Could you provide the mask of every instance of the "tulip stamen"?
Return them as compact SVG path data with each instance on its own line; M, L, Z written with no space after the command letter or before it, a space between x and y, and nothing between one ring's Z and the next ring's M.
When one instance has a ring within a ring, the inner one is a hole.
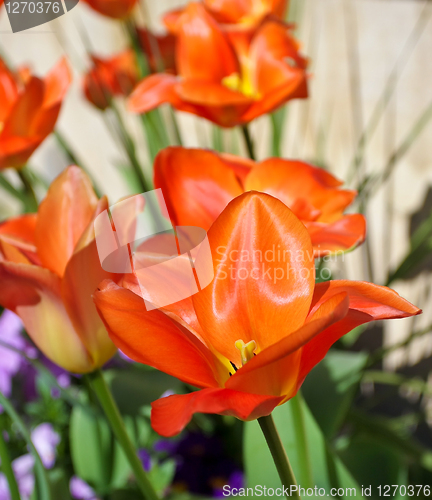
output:
M240 352L241 356L242 366L243 366L249 361L252 359L255 353L254 352L257 347L256 342L252 340L245 344L243 340L240 339L235 342L235 346Z

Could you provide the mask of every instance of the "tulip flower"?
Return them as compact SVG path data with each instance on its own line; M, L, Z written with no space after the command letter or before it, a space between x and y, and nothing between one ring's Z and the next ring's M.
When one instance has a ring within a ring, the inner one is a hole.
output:
M175 36L170 33L159 35L155 34L144 28L137 28L137 34L142 49L146 56L150 71L154 73L160 70L164 70L168 72L175 73Z
M85 75L83 85L86 98L97 107L102 110L106 109L110 104L111 99L115 96L127 96L130 94L138 80L138 70L135 56L132 50L127 50L115 56L107 59L99 58L93 55L91 57L93 65L89 72Z
M128 17L137 3L137 0L84 0L91 8L99 13L104 16L115 19L124 19Z
M266 16L273 16L277 18L283 19L287 8L287 0L207 0L203 0L203 4L207 11L221 24L226 25L226 29L252 28L257 26ZM175 27L178 19L184 9L178 9L170 12L164 16L164 22L168 29L175 32Z
M50 186L46 197L39 206L38 213L10 219L0 225L0 305L15 312L21 319L28 334L39 349L52 361L68 371L76 373L86 373L100 367L115 354L116 348L110 340L92 301L92 294L100 281L108 277L114 277L101 269L94 236L93 220L99 213L107 208L107 198L97 199L87 175L78 167L71 166L61 173Z
M230 127L247 123L263 114L271 112L290 99L307 97L306 70L306 60L298 53L298 45L286 25L278 21L269 20L265 22L254 32L238 32L226 33L201 4L191 3L179 18L177 23L176 62L178 76L164 73L149 76L140 83L129 98L129 106L132 111L138 113L145 113L164 103L168 103L178 110L192 113L207 119L223 127Z
M109 280L102 281L94 295L96 305L114 343L134 360L154 367L198 388L196 392L165 397L152 403L152 426L159 434L169 437L181 432L196 412L230 415L246 421L269 415L274 408L293 397L312 368L322 360L333 343L356 326L375 320L406 317L419 314L420 310L402 298L391 289L360 281L333 281L316 284L312 243L306 228L285 204L266 193L247 192L232 200L212 225L208 233L213 259L215 278L211 284L188 299L163 309L147 311L138 287L133 280L124 280L124 288Z
M208 150L171 147L160 152L155 160L154 173L155 188L162 188L170 215L175 225L198 226L208 230L214 221L232 199L246 191L259 191L268 193L284 202L305 225L311 237L316 258L333 252L350 249L364 241L366 230L365 217L360 214L343 215L344 210L352 203L356 195L356 191L340 189L342 182L324 170L300 161L272 158L257 162L232 155L220 154Z
M0 60L0 170L10 167L21 168L37 148L54 129L64 97L71 81L71 75L66 60L62 59L48 74L44 80L30 74L27 70L22 70L19 75L12 73L7 67L4 62Z

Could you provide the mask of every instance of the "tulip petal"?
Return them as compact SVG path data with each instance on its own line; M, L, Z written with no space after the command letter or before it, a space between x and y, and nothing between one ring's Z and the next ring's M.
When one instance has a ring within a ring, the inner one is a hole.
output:
M206 10L203 6L197 3L192 3L187 6L178 23L177 30L176 62L179 73L184 79L194 79L206 81L220 83L223 78L239 71L238 64L234 53L225 35L220 28L218 24Z
M193 297L194 306L207 342L236 365L241 366L240 355L234 344L239 338L246 343L253 340L258 344L258 350L262 350L278 341L303 325L309 309L314 287L315 278L312 246L306 228L282 202L266 194L253 192L248 192L234 199L222 213L210 229L208 235L214 258L215 278L212 284Z
M360 281L337 280L317 284L315 290L308 318L311 318L321 305L330 298L341 293L347 293L349 301L349 309L347 315L342 319L326 329L306 345L303 350L299 382L300 386L308 372L324 358L330 347L342 336L358 326L375 320L404 318L420 314L421 310L402 298L393 289Z
M275 344L262 351L236 372L226 383L227 388L243 391L276 396L283 396L287 399L294 396L297 390L297 382L303 347L328 327L341 319L347 314L349 302L346 293L341 292L322 303L308 323Z
M62 294L63 302L76 331L91 357L95 367L101 367L114 355L117 349L110 339L103 323L99 316L93 301L93 295L99 283L105 279L113 279L115 276L103 270L101 266L95 240L93 239L88 245L73 254L67 265L62 282Z
M16 313L21 318L30 337L41 351L51 360L61 366L66 370L76 373L85 373L95 369L85 348L75 331L61 300L60 287L60 279L49 271L37 266L7 262L0 262L0 304Z
M66 169L54 180L49 189L46 197L39 206L38 217L36 228L36 242L42 265L60 276L64 273L67 264L74 251L76 245L80 238L92 219L94 213L97 206L98 201L88 177L78 166L71 166Z
M229 202L243 191L232 169L216 154L211 151L195 149L186 149L178 147L169 147L160 152L156 158L154 180L156 188L161 188L170 214L175 225L198 226L207 230Z
M4 62L0 59L0 123L4 121L16 100L18 96L18 86L14 74L9 70Z
M328 224L317 222L304 222L310 234L316 257L320 257L339 250L346 251L360 244L365 240L366 234L366 220L364 216L360 214L350 214L343 217L335 222Z
M218 82L208 82L196 79L189 79L179 83L177 87L177 93L180 98L193 104L208 107L236 107L238 115L242 114L254 101L249 97L240 92L232 90Z
M136 113L145 113L165 103L171 104L173 107L182 111L195 112L195 107L189 106L180 99L176 91L176 87L179 81L177 76L167 74L155 74L146 78L140 82L130 96L128 101L129 111Z
M168 396L152 403L151 423L154 430L164 437L171 437L179 433L190 421L194 413L210 413L234 416L242 420L253 420L270 414L273 409L278 405L282 398L245 393L228 389L216 388L209 388L188 394Z
M211 387L217 385L216 377L219 368L205 345L191 332L172 321L169 317L159 310L147 311L143 299L129 290L120 287L110 281L103 281L94 295L94 300L97 308L114 343L127 355L136 361L156 368L198 387Z

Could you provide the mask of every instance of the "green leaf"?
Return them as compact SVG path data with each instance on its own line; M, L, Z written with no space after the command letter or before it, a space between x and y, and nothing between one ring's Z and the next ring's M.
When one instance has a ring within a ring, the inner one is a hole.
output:
M173 479L175 474L176 464L174 460L166 460L159 464L154 464L148 474L151 482L153 486L158 493L162 493L171 483Z
M306 379L302 387L302 393L311 411L325 436L329 438L335 435L346 416L352 404L362 372L368 358L367 354L333 350L329 352L322 362L313 369Z
M69 431L71 455L75 473L77 475L85 481L93 486L98 490L105 490L110 480L112 446L111 433L108 425L104 417L95 415L80 406L75 406L72 411L70 422L70 431Z
M283 127L286 117L287 111L287 107L283 106L278 110L271 114L270 116L272 128L272 134L271 155L277 157L282 156L281 151L282 135L283 131Z

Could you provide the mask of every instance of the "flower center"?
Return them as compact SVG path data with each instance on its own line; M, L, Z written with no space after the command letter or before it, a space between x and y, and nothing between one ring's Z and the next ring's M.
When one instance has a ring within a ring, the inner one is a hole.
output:
M241 93L247 97L250 97L254 99L258 99L260 98L259 94L255 88L252 81L252 77L250 69L246 65L242 69L242 75L236 72L222 79L222 85L223 85L231 90Z
M254 351L255 351L257 347L256 342L252 340L246 344L245 344L243 340L238 340L235 342L235 346L240 352L241 357L242 365L243 366L254 357Z

